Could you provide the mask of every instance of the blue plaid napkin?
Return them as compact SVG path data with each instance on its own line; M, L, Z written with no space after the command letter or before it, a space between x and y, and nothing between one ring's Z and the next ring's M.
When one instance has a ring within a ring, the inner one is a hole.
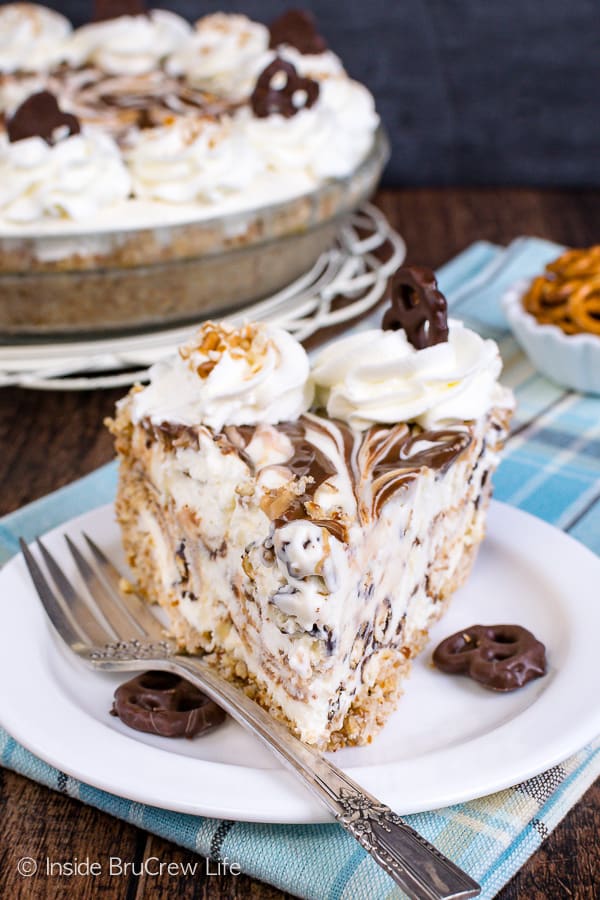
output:
M503 248L479 241L439 270L440 286L449 299L452 314L499 342L505 365L503 379L517 394L519 412L496 479L495 497L533 513L568 532L599 554L600 546L600 398L584 397L551 384L535 372L509 333L498 301L503 291L512 281L535 274L563 249L551 243L524 237ZM244 872L298 896L318 900L396 900L404 895L361 847L336 824L293 826L252 824L196 817L145 806L104 792L77 781L37 759L0 728L0 762L8 768L217 861L225 857L239 863ZM482 898L492 898L523 864L600 773L600 744L598 740L552 770L499 793L468 803L406 817L412 825L483 884ZM0 523L0 564L17 551L17 534L28 539L113 498L116 484L116 466L111 463L83 479L4 518Z

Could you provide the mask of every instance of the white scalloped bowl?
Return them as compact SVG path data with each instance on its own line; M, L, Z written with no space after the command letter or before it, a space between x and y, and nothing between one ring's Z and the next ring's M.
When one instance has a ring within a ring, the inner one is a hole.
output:
M540 323L524 309L522 302L525 293L530 284L530 280L522 280L511 286L502 299L503 309L516 339L535 367L548 378L559 385L584 393L600 394L600 336L589 334L566 335L559 327Z

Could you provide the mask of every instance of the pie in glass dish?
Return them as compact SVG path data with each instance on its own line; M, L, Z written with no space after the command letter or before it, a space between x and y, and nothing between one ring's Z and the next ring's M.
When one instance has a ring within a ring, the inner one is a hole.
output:
M0 7L0 331L4 336L122 329L180 322L232 308L273 293L308 270L333 239L341 222L373 192L387 156L387 143L369 90L348 76L339 58L328 48L309 13L287 13L268 27L238 14L214 13L191 25L173 13L109 1L97 3L95 21L76 29L56 11L23 2Z

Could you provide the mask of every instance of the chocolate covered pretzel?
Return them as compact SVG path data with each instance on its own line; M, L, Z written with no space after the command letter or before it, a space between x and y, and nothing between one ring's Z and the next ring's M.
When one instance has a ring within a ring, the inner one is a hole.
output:
M163 671L149 671L133 678L120 686L115 692L111 714L119 717L123 723L136 730L166 737L184 737L191 738L205 733L220 724L225 719L225 712L192 684L175 674Z
M384 316L382 326L384 330L395 330L404 329L408 340L416 349L422 349L448 340L447 303L442 293L438 290L437 281L432 270L421 267L401 267L392 278L390 299L391 304Z
M309 78L304 78L299 75L293 64L277 57L265 69L258 78L255 88L251 96L251 105L254 115L260 118L265 118L276 113L290 119L303 109L312 107L318 98L319 94L319 86L317 82Z
M436 667L449 674L465 674L490 689L497 691L512 691L545 674L547 667L544 645L528 630L518 625L497 625L487 626L475 625L455 633L440 643L433 653L433 661Z
M80 133L81 128L79 121L76 116L62 111L54 94L48 91L42 91L31 95L18 107L7 123L6 130L11 143L37 136L43 138L49 145L53 145L62 136L61 132L66 128L68 136Z

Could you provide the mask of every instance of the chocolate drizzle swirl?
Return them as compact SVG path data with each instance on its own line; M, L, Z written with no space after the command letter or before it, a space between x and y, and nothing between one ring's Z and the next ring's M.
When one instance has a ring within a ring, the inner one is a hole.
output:
M472 444L472 437L468 426L458 429L423 430L417 425L399 424L394 426L376 425L364 432L353 431L346 423L313 414L306 414L297 421L281 423L273 427L288 438L292 448L290 459L257 470L247 449L258 429L254 426L227 426L224 431L216 434L202 426L194 427L164 423L158 426L145 422L144 426L148 434L168 445L189 445L198 447L199 431L203 431L217 443L224 454L235 453L256 476L271 468L288 470L289 482L276 489L266 489L262 504L263 509L277 528L291 521L306 519L325 528L340 541L348 541L348 514L338 507L325 515L316 499L317 492L327 481L335 479L348 485L349 496L356 500L358 520L364 522L380 515L383 507L395 494L408 488L425 468L444 474ZM317 446L315 433L323 438Z
M311 414L293 422L282 423L274 427L289 439L293 449L292 457L282 465L301 488L297 493L287 485L275 491L267 491L263 508L278 527L295 520L307 519L325 528L342 542L348 539L345 516L338 512L325 518L319 515L320 508L315 499L318 490L329 480L339 475L336 458L342 458L356 500L365 493L360 487L367 485L370 503L365 506L358 503L358 514L361 521L380 515L383 506L398 492L407 488L425 467L444 473L472 443L472 437L467 430L442 429L425 431L415 425L375 426L363 433L355 432L345 423L324 418ZM254 434L254 426L243 426L227 430L228 441L252 469L246 449ZM317 431L333 446L331 456L310 440L310 431Z
M274 520L277 527L294 520L309 518L315 523L327 529L334 536L343 541L347 538L345 525L340 521L332 518L327 519L313 518L308 515L307 505L314 502L316 492L327 480L337 474L337 470L332 460L321 450L307 439L305 424L302 419L296 423L284 423L278 427L290 440L294 449L292 459L285 465L297 479L304 479L304 489L302 493L291 497L289 507Z
M359 462L364 479L371 482L371 515L378 516L384 504L396 493L407 488L416 478L423 467L445 472L470 445L472 438L466 431L446 430L411 431L405 423L390 428L383 426L373 426L366 434L359 452Z
M106 131L118 142L127 146L134 128L155 128L180 120L195 123L201 119L220 120L244 105L244 101L220 97L187 84L183 78L172 76L161 70L134 74L112 75L90 66L76 70L66 65L44 76L44 89L60 99L62 107L77 118L82 125L96 125ZM19 76L11 76L18 84Z

